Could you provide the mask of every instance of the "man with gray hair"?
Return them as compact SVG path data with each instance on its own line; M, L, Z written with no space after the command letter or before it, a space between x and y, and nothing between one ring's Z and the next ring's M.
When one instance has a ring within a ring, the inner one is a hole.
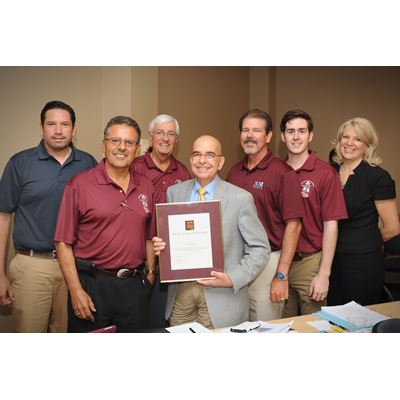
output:
M154 197L154 203L166 203L166 191L171 185L185 181L191 178L190 174L186 166L175 158L172 154L177 145L180 133L179 123L173 116L162 114L155 117L149 124L148 131L151 145L146 153L142 156L135 159L132 165L133 172L147 176L153 183L155 192ZM165 312L168 288L166 284L160 284L158 272L153 288L150 301L149 318L149 328L161 328L166 327Z
M148 301L154 277L154 256L150 239L155 232L153 213L153 185L148 178L131 170L131 164L139 148L141 130L134 119L123 116L118 116L111 119L105 128L102 146L104 157L98 166L74 177L66 186L59 211L55 235L56 248L59 255L60 266L69 289L68 332L87 332L115 324L119 332L137 332L147 328L148 312Z

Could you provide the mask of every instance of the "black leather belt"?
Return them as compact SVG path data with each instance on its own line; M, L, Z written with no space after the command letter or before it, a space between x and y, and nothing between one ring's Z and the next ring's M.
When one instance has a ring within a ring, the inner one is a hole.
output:
M135 276L136 274L140 274L141 271L137 268L132 269L128 268L118 268L112 269L97 267L95 267L93 271L97 274L108 276L115 277L122 279L126 279L126 278Z
M138 275L141 279L143 284L145 283L145 276L143 272L144 264L141 264L136 267L131 267L125 266L114 268L110 268L100 267L88 260L79 258L75 258L76 267L79 272L89 273L93 275L97 274L106 276L111 277L115 277L120 279L124 279Z
M318 252L309 253L297 252L294 254L293 261L300 261L307 257L311 256L318 253Z
M56 250L55 250L48 252L44 252L38 251L31 249L17 249L16 252L23 255L27 256L43 258L50 259L54 260L52 261L57 261L58 259L57 255Z

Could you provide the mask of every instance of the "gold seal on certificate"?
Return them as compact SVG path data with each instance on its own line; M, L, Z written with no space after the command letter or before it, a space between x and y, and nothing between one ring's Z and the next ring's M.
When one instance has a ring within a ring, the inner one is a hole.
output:
M214 270L220 272L224 272L222 235L220 201L213 201L170 203L156 204L158 236L166 243L166 249L159 255L160 277L161 282L189 281L210 278L210 272Z

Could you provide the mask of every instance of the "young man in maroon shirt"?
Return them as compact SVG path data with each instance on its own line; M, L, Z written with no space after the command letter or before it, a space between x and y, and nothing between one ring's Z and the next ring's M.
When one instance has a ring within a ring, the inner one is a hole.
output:
M69 290L68 332L87 332L115 324L119 332L133 332L146 329L148 318L148 302L152 283L154 282L154 254L151 239L155 233L153 215L153 200L154 190L152 182L145 176L133 173L130 166L140 145L140 129L136 121L128 117L118 116L111 119L104 130L103 149L104 158L98 166L76 176L66 185L58 216L55 237L56 247L61 268Z
M284 115L280 123L281 137L287 148L288 154L286 162L296 173L299 179L298 190L303 198L305 213L302 223L302 228L295 258L289 273L289 296L284 309L284 317L308 314L318 311L326 304L331 266L336 246L338 227L338 220L347 218L347 213L339 178L335 170L328 164L318 159L315 153L309 151L309 144L313 138L313 121L307 113L301 110L291 110Z
M244 159L232 167L227 176L227 181L236 185L248 191L253 195L259 218L267 233L271 248L271 257L263 270L249 285L249 297L250 303L249 316L250 320L268 320L280 318L281 314L281 306L288 297L288 283L287 278L299 237L301 226L300 219L303 215L304 211L301 197L297 189L297 177L285 163L275 157L268 148L272 135L272 122L270 116L265 112L254 108L245 113L239 120L240 140L243 149L246 155Z
M131 167L134 172L144 175L151 179L155 189L154 200L155 204L166 202L166 190L172 185L188 180L191 176L186 166L174 157L173 153L178 143L180 135L180 129L178 121L174 117L165 114L161 114L154 118L149 124L148 132L151 146L144 155L139 157L134 160ZM149 329L162 328L166 326L165 313L168 290L168 284L160 284L159 275L160 274L156 273L156 280L153 286L150 302L149 315Z

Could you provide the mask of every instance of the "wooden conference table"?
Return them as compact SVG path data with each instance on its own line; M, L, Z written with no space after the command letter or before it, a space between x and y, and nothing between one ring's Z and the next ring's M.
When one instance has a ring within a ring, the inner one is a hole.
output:
M296 331L302 333L316 333L319 331L308 324L306 322L319 320L321 319L313 315L304 315L302 316L294 317L290 318L280 319L268 321L274 323L282 323L287 322L294 321L292 328ZM378 304L367 306L367 308L392 318L400 318L400 301L391 302ZM161 328L155 329L142 331L142 333L168 333L167 329ZM221 328L219 329L215 329L215 332L218 332Z
M287 322L294 321L292 327L295 331L303 333L317 333L318 330L309 325L307 322L320 320L321 319L313 315L305 315L301 316L269 321L268 322L282 323ZM378 304L367 306L367 308L382 314L389 317L396 318L400 318L400 301L391 302Z

